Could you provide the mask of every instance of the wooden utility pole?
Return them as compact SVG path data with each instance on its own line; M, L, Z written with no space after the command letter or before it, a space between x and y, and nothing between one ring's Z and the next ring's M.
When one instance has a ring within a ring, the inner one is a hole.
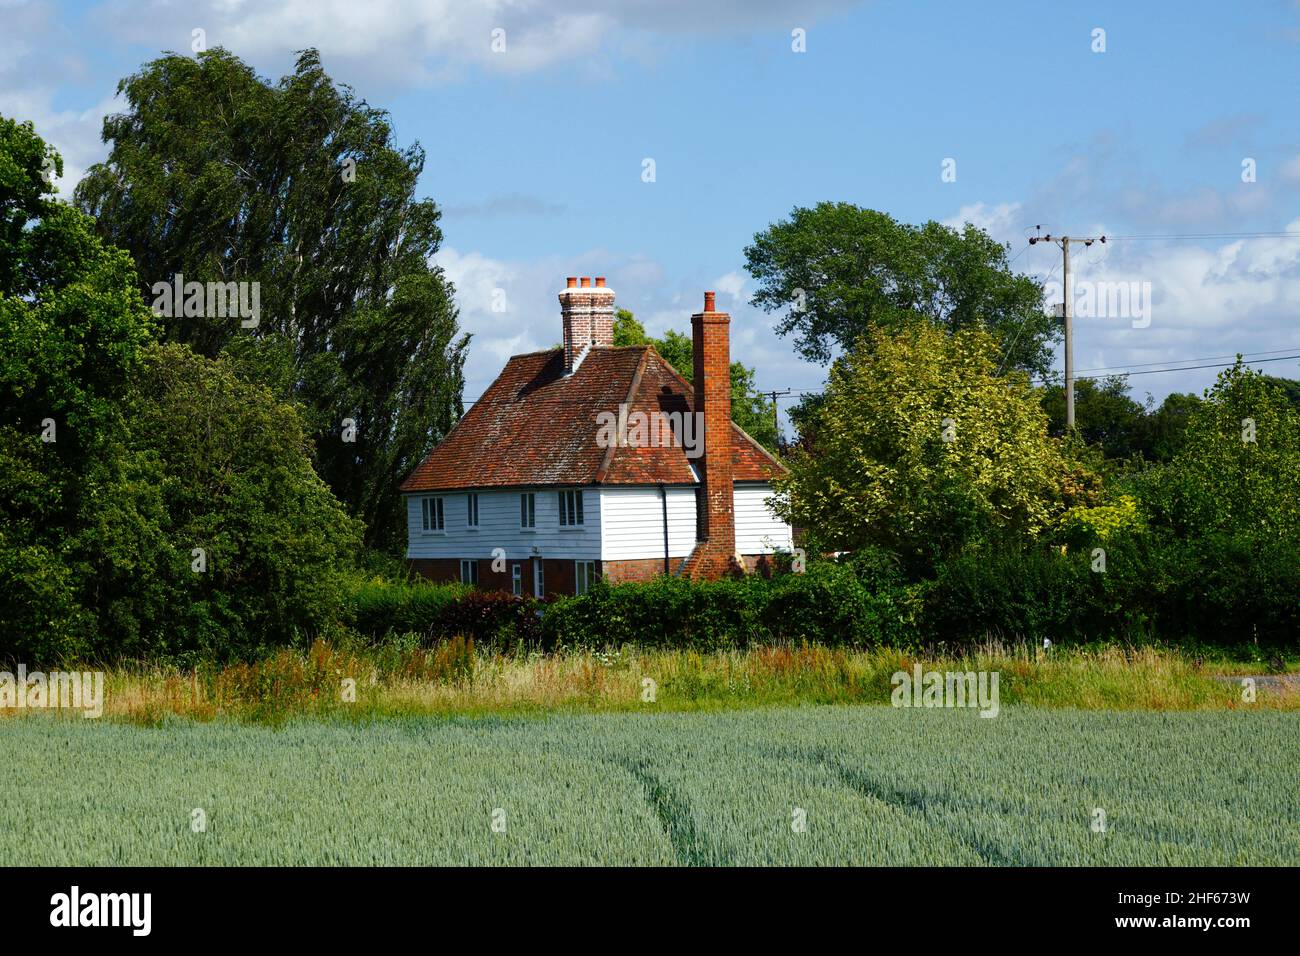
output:
M775 434L779 446L780 443L779 413L776 401L778 397L791 394L791 389L788 388L780 391L776 391L760 392L759 394L765 396L770 396L773 407Z
M1062 249L1063 259L1063 296L1062 313L1064 328L1064 365L1066 413L1066 429L1072 430L1075 424L1073 354L1072 291L1070 277L1070 242L1083 242L1086 248L1095 241L1106 242L1106 236L1092 237L1054 237L1049 233L1030 237L1028 241L1032 245L1040 241L1054 242Z
M1061 246L1063 254L1063 290L1064 356L1065 396L1066 404L1066 431L1073 431L1075 424L1073 360L1072 292L1069 275L1069 250L1070 236L1062 239Z

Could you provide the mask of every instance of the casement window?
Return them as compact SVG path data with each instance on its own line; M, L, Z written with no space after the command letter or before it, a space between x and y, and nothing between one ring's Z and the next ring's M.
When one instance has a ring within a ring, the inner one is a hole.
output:
M477 493L469 493L467 496L467 527L476 529L479 525L479 505Z
M534 597L540 599L544 597L544 576L543 565L540 558L534 561Z
M444 499L440 497L425 497L421 499L422 513L422 530L430 532L445 532L444 507Z
M460 560L460 579L462 583L472 585L477 585L479 581L478 568L478 560Z
M514 596L522 596L522 569L519 563L512 564L512 592Z
M523 529L533 529L536 525L535 494L533 493L520 494L520 527Z
M597 578L594 561L584 561L580 560L575 562L575 595L583 595L588 591Z
M559 510L561 527L576 527L584 524L583 503L583 493L579 490L559 491Z

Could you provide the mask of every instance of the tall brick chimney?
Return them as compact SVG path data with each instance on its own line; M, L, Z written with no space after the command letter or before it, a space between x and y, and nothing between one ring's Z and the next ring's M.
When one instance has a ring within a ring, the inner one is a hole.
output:
M716 310L714 291L705 292L704 311L692 315L694 411L704 415L704 451L699 464L700 482L697 503L697 548L688 563L691 576L716 577L728 571L736 550L735 539L729 341L729 314Z
M604 276L595 278L594 283L590 277L568 277L565 289L559 293L562 320L565 373L570 373L576 368L587 347L609 347L613 345L614 291L606 287L606 281Z

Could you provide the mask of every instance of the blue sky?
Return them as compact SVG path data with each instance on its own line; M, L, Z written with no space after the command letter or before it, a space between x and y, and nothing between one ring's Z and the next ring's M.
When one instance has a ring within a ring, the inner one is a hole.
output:
M817 389L826 376L772 331L776 317L751 308L742 250L753 234L798 206L834 199L881 209L904 221L975 222L1012 246L1016 270L1059 280L1059 251L1024 243L1035 223L1059 232L1123 235L1213 234L1202 240L1127 240L1094 246L1074 256L1080 281L1151 283L1150 324L1112 315L1077 319L1076 368L1147 366L1231 354L1300 351L1300 238L1232 238L1229 233L1300 231L1300 4L1289 0L1228 3L959 3L624 0L596 3L309 0L67 3L0 1L0 113L32 120L69 162L63 190L107 151L97 136L119 78L163 50L189 51L196 27L273 78L290 69L295 49L317 45L329 73L392 112L398 143L420 142L429 154L422 186L445 210L442 264L457 286L463 326L475 334L466 397L478 395L510 354L551 345L560 337L556 294L566 275L602 275L653 332L686 328L705 288L716 288L733 317L733 354L757 369L761 388ZM1136 396L1202 389L1214 379L1212 369L1133 376ZM1295 360L1260 366L1274 373L1300 377ZM505 290L507 313L491 311L495 289ZM955 159L955 182L940 178L943 160ZM796 28L806 32L806 53L791 50ZM1255 182L1241 181L1245 159L1255 162ZM505 52L491 50L495 29L504 30ZM642 181L644 160L655 163L655 182ZM1096 28L1104 30L1105 51L1094 52Z

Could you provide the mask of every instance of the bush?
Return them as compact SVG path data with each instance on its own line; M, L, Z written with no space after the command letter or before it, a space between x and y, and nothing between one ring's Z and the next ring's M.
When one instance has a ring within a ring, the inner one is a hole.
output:
M1084 637L1095 614L1093 589L1099 582L1090 581L1089 553L1077 551L1062 555L1057 549L1037 548L1026 551L1003 549L967 553L942 564L932 585L926 589L922 627L928 639L950 641L978 641L989 637L1032 640Z
M1160 639L1174 643L1202 641L1218 645L1293 640L1300 630L1300 546L1263 535L1212 535L1190 540L1146 533L1116 534L1105 542L1105 572L1094 571L1092 549L1012 551L985 551L967 554L946 563L926 591L921 627L928 640L977 640L990 636L1032 640L1077 641Z
M541 625L538 615L541 603L529 598L518 598L503 592L479 591L461 584L434 584L422 581L396 583L377 578L353 585L345 603L345 615L348 624L358 632L376 639L409 632L420 635L421 643L427 646L456 637L470 638L477 644L490 646L523 643L532 647L541 643Z
M1259 640L1270 642L1294 641L1300 632L1300 544L1264 534L1216 534L1189 541L1172 542L1164 547L1163 563L1166 571L1160 621L1161 629L1180 638L1191 637L1214 643L1244 644Z
M549 608L542 625L547 645L584 646L622 645L687 647L705 650L740 648L749 644L782 641L807 641L828 646L863 646L903 638L907 601L901 588L871 592L858 582L851 569L830 563L814 563L805 574L750 575L742 579L698 582L675 578L658 578L651 582L611 585L601 582L581 597L567 599Z

